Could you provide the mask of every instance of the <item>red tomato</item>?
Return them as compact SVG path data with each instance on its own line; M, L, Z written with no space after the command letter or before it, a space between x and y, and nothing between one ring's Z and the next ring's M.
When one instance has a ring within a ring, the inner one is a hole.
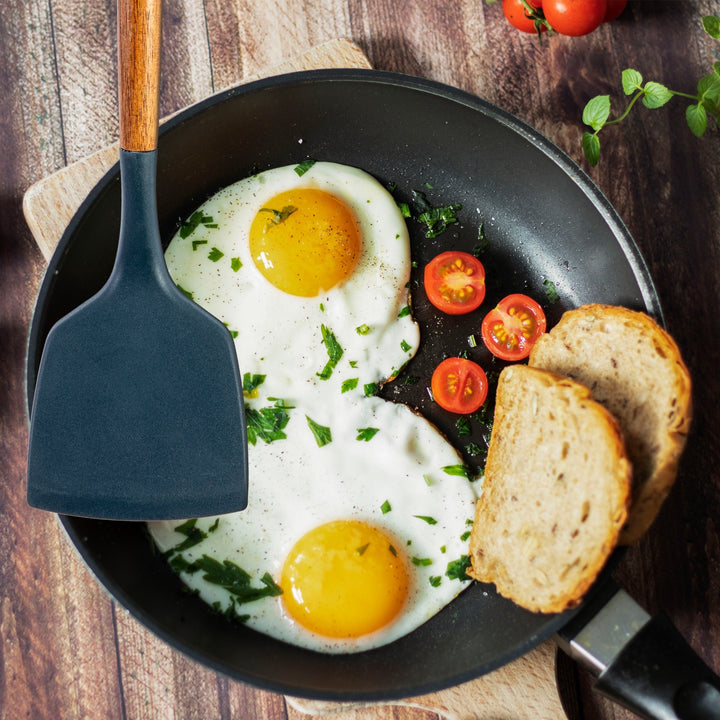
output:
M516 28L524 32L536 34L538 30L543 31L547 29L545 24L540 24L536 28L535 19L528 16L525 6L521 0L502 0L502 9L507 20ZM542 0L529 0L529 4L536 9L540 8L542 4Z
M543 9L546 20L555 31L561 34L571 36L579 36L587 34L596 29L604 20L607 10L607 0L544 0Z
M477 308L482 302L485 296L485 271L480 261L471 254L460 251L447 251L438 255L426 265L424 273L425 290L431 303L440 310L448 314L456 315L468 313Z
M512 294L500 301L497 306L486 315L482 323L481 332L484 343L494 355L504 360L517 361L527 357L537 339L546 329L546 318L543 310L535 300L523 294Z
M471 360L457 357L450 357L440 363L434 371L431 381L431 390L435 401L444 409L450 412L461 414L470 414L478 410L486 400L488 391L488 383L486 375L482 368Z
M617 18L624 10L627 4L628 0L607 0L607 10L603 22L608 22Z

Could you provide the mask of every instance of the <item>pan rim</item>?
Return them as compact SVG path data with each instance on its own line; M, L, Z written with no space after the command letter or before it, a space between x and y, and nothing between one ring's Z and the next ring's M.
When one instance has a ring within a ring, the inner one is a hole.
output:
M215 94L171 116L160 126L160 144L164 135L211 107L247 94L310 83L369 83L392 86L440 97L453 103L458 103L493 119L521 136L556 164L586 196L611 230L639 286L647 312L664 324L662 309L648 268L634 240L612 205L583 169L563 151L527 123L483 99L467 92L433 80L387 71L360 69L331 69L294 72L253 81ZM110 596L145 627L182 654L206 667L259 688L300 698L339 701L388 701L434 692L461 684L493 671L525 654L552 636L584 606L546 619L540 630L495 658L465 671L445 677L408 683L400 687L375 691L320 690L233 671L179 640L133 601L91 556L85 547L82 536L69 517L59 516L60 523L82 560ZM84 216L111 184L119 181L119 163L114 163L84 199L65 230L50 260L36 299L28 341L25 380L28 418L30 414L35 384L34 363L38 360L41 349L41 322L38 315L52 289L54 275ZM617 563L611 561L603 574L608 574ZM602 577L594 585L602 585Z

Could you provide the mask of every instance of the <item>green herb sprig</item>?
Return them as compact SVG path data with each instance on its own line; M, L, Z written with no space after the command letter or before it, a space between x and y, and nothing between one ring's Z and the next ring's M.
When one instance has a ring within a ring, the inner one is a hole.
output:
M713 63L713 72L700 78L697 85L697 94L691 94L673 90L660 83L653 81L644 82L642 74L637 70L630 68L622 71L622 89L627 96L632 96L624 112L610 121L611 103L609 95L594 96L585 106L582 117L584 123L592 128L592 132L585 131L582 138L582 146L584 154L591 166L597 165L600 155L600 142L598 134L606 126L619 123L626 118L639 99L646 108L653 109L661 107L675 97L681 97L692 101L686 108L686 121L691 131L698 137L703 137L708 125L708 116L714 117L716 124L720 129L720 60ZM715 39L720 39L720 16L703 16L702 25L706 33Z

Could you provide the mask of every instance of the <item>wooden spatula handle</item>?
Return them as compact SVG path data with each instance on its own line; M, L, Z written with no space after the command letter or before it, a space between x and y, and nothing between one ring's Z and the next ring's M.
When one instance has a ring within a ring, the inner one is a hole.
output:
M118 0L118 45L119 79L120 142L122 149L134 151L150 151L157 148L158 122L162 0Z

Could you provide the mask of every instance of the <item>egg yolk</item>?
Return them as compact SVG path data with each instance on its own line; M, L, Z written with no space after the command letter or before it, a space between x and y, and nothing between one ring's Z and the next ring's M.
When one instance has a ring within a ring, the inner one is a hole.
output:
M249 245L254 263L267 280L280 290L296 296L311 297L330 289L351 276L361 253L361 236L356 218L348 206L334 195L318 189L300 188L278 194L264 205L255 216L250 228Z
M381 529L360 521L338 520L316 527L301 538L292 549L284 564L280 584L283 589L282 599L289 614L305 628L321 635L334 638L356 638L378 630L393 620L402 609L408 594L409 578L406 562L393 545L392 541Z

